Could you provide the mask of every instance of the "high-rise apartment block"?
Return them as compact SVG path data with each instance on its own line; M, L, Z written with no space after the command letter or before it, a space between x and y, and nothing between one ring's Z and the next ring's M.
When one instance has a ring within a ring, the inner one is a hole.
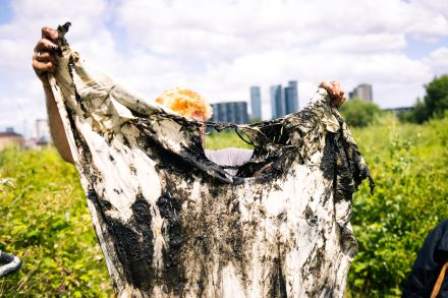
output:
M270 93L271 93L271 97L272 119L276 118L281 117L288 114L293 113L298 111L299 104L298 99L298 85L297 81L289 81L287 86L284 88L282 88L282 85L277 85L271 86Z
M235 101L231 102L221 102L212 104L213 114L212 121L218 122L222 122L240 124L248 123L248 115L247 102L243 101Z
M250 95L251 113L250 118L256 120L261 120L262 118L262 109L261 94L260 87L256 86L252 86L250 89Z
M352 99L358 98L361 99L368 101L373 101L373 92L372 85L363 83L365 84L363 84L358 85L356 88L354 88L352 92L349 92L349 98Z
M273 85L275 86L271 86L270 90L271 100L272 118L277 118L282 116L285 115L285 109L284 94L282 90L282 86L280 85Z
M286 86L284 90L285 104L285 114L290 114L298 111L298 94L297 81L290 81L289 80L287 88Z

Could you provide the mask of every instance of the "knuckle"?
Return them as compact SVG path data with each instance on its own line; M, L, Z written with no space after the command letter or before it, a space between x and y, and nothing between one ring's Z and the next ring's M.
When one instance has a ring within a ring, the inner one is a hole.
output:
M33 61L32 64L33 69L37 71L41 71L42 69L42 68L38 62L37 61Z
M41 70L43 71L47 71L51 70L51 66L48 62L47 64L42 65Z

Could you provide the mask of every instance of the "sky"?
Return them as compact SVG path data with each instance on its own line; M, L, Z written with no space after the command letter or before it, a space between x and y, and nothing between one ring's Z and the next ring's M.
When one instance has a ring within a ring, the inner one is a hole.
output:
M300 108L305 106L321 80L339 80L345 91L350 91L361 82L373 84L374 101L384 108L410 106L425 93L423 86L435 76L448 72L448 0L313 0L243 0L150 0L113 0L0 0L0 130L13 126L16 130L29 136L33 134L34 121L38 118L46 118L45 100L42 88L31 67L31 58L34 46L40 37L40 28L44 26L55 27L69 20L72 24L67 38L71 45L91 67L108 75L131 91L150 101L165 90L179 86L196 90L211 102L239 100L249 100L249 88L254 85L261 86L264 118L269 118L270 112L269 86L276 84L286 84L288 80L298 80Z

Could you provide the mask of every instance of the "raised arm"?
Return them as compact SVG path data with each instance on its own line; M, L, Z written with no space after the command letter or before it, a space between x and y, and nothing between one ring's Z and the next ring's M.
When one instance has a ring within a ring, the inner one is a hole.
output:
M48 73L54 72L57 61L55 54L56 52L57 46L56 42L58 37L58 32L54 29L47 27L42 27L42 37L35 46L32 61L32 65L35 72L42 83L46 98L46 104L49 122L50 132L55 146L63 159L68 162L73 163L73 159L70 150L66 135L64 130L62 121L58 111L56 103L48 81Z

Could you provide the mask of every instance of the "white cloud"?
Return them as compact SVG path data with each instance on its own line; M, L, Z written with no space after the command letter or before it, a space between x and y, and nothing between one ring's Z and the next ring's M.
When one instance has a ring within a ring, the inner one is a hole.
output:
M425 60L426 63L431 66L435 75L446 74L448 74L448 44L447 47L442 47L435 50L431 52Z
M411 2L418 4L416 5L421 6L423 10L429 10L436 15L440 15L446 17L444 18L448 18L448 2L445 0L433 0L429 1L425 0L415 0Z
M393 51L403 50L406 46L406 41L403 34L377 33L364 35L363 34L353 35L343 35L328 39L324 39L318 46L319 50L323 50L333 52L342 52L361 53Z
M185 86L201 92L212 101L223 100L246 100L249 95L249 85L262 85L265 114L268 117L268 90L270 85L298 79L301 104L305 103L321 80L340 80L347 92L360 82L373 83L375 100L385 107L410 105L423 92L422 85L435 75L448 71L448 45L435 50L419 60L406 55L408 37L422 43L448 37L448 2L444 0L423 1L375 0L300 1L236 0L209 1L201 0L154 0L150 1L134 0L121 1L91 0L76 1L20 0L11 2L15 13L11 22L0 26L0 87L9 86L0 92L0 126L15 125L24 119L45 115L42 90L30 67L32 50L40 35L40 26L61 24L70 20L73 24L68 36L70 42L90 64L114 77L124 85L150 100L166 89L176 86ZM20 111L22 116L15 115L7 110ZM13 101L21 102L22 108L17 108Z
M297 79L306 86L316 86L321 79L337 79L346 84L347 90L362 81L371 82L378 91L378 102L385 106L410 105L421 92L421 84L432 77L432 68L423 61L412 60L403 53L406 47L406 35L425 40L448 34L448 23L441 13L427 4L389 0L371 1L322 1L290 1L276 2L250 1L228 2L194 1L172 1L168 2L158 1L145 2L139 1L123 1L118 7L118 20L129 35L129 43L165 55L172 55L173 60L179 59L179 69L193 86L201 86L202 91L213 100L247 98L248 94L247 87L252 84L267 86L271 84L285 82L289 79ZM198 70L192 73L185 71L186 59L198 64ZM301 89L302 101L312 95L309 87ZM204 64L208 65L205 71L201 68ZM268 92L263 92L266 100Z

